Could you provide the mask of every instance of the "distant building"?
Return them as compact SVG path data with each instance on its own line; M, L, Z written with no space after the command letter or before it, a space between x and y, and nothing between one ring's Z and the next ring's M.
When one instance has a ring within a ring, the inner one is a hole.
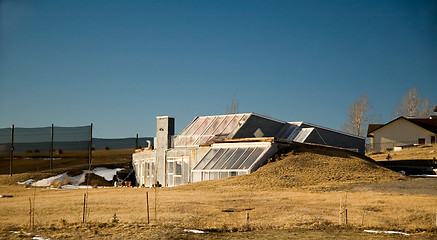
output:
M390 150L396 147L401 147L424 144L435 144L437 135L437 116L431 116L428 118L407 118L402 116L391 121L385 124L369 124L367 136L370 138L370 143L371 151L377 151Z
M154 147L139 149L133 155L133 164L139 186L151 186L158 183L163 186L175 186L187 183L247 174L251 173L263 165L275 154L282 144L287 144L292 141L306 143L320 144L349 149L357 152L364 153L365 147L365 138L352 135L316 125L303 122L285 122L254 113L245 113L241 114L234 114L196 117L179 135L174 136L174 118L169 116L157 117L157 135L154 142Z

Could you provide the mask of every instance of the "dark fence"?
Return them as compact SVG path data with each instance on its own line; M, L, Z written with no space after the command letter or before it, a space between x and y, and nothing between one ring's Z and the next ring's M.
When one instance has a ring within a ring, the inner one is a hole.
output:
M69 127L61 127L54 126L50 127L30 128L13 127L0 129L0 153L9 153L11 150L11 146L13 143L13 149L15 153L38 152L49 152L52 150L79 151L85 151L89 149L89 144L92 130L91 126Z
M92 143L94 149L97 150L110 149L108 150L125 149L144 147L148 147L148 142L146 141L150 141L150 142L153 147L153 138L149 137L136 138L134 137L132 138L119 138L115 139L97 138L93 138Z

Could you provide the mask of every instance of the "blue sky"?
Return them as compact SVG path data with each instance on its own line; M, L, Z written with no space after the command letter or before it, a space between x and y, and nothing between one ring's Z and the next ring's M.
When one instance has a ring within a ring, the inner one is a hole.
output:
M348 107L363 94L367 94L374 111L382 117L382 121L389 121L396 105L411 87L415 87L435 105L437 98L437 1L370 1L329 1L325 0L293 1L170 1L72 0L46 1L0 0L0 128L9 127L13 124L18 127L75 126L94 123L94 136L108 138L140 136L155 136L157 116L168 115L176 117L176 130L178 134L197 115L225 114L234 96L239 102L239 112L255 112L286 121L304 121L339 130L346 120Z

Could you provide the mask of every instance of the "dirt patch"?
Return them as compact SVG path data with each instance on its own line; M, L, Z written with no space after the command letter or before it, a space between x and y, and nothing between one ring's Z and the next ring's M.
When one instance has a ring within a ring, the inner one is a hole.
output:
M93 173L87 173L85 176L85 182L80 185L97 186L113 186L113 184L109 181L108 181L104 178Z

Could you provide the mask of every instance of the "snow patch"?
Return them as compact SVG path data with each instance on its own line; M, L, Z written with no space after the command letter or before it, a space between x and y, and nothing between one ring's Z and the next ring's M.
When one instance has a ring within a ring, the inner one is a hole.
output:
M61 174L60 174L56 176L40 180L34 183L32 183L32 186L41 187L46 187L51 185L55 182L63 182L68 176L66 172Z
M204 231L192 229L186 229L183 231L187 232L199 234L204 234L209 233Z
M405 235L407 236L411 234L409 234L397 231L382 231L368 230L364 230L364 232L371 233L382 234L380 233L387 234L396 234Z
M84 189L93 188L90 186L85 186L69 185L65 185L61 186L61 189Z
M17 182L18 185L28 185L34 182L36 180L30 179L27 180L23 182Z
M60 188L62 189L74 189L89 188L86 186L78 186L85 182L85 177L87 173L94 173L94 174L104 178L107 181L112 181L117 172L125 169L123 168L110 169L102 167L98 167L90 171L88 170L83 170L82 174L77 175L72 177L68 176L67 172L48 178L37 181L36 182L32 179L22 182L17 182L17 184L26 185L30 184L36 187L48 187L53 185L57 182L62 183L67 183Z

